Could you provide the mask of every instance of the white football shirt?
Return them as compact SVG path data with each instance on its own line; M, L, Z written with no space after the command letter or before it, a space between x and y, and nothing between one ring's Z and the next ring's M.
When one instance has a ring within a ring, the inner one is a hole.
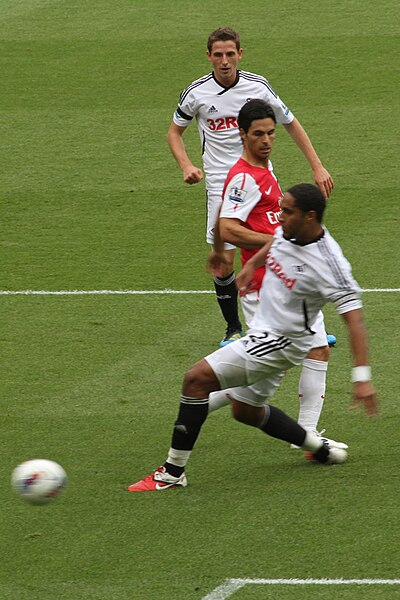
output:
M242 145L237 122L238 113L243 105L249 100L254 98L266 100L273 108L277 122L281 124L289 124L293 121L294 116L281 100L264 77L248 72L239 70L234 84L227 88L218 83L214 77L213 72L206 75L190 84L181 94L173 119L175 124L182 127L188 126L196 118L202 147L203 166L206 177L206 186L208 191L222 191L225 179L229 170L240 157L242 152Z
M261 331L271 331L293 340L304 337L312 339L313 325L318 313L326 303L333 302L338 313L342 314L362 307L359 287L352 275L350 264L343 255L340 247L324 226L323 234L317 241L303 246L283 237L282 227L278 227L275 233L275 237L266 261L266 272L262 284L259 302L251 328Z

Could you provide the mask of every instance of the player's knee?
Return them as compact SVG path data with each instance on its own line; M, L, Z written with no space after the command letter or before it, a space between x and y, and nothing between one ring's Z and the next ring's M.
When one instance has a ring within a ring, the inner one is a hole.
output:
M186 396L197 398L206 398L212 391L216 391L220 389L219 383L209 364L205 360L201 360L191 367L186 373L184 377L182 393Z
M182 391L184 395L190 396L194 396L194 390L197 390L202 384L202 380L201 375L195 365L189 369L186 373L184 377L183 385L183 389Z
M316 348L312 348L309 352L307 356L308 359L320 361L327 362L329 361L330 353L329 346L325 345L327 346L323 346Z

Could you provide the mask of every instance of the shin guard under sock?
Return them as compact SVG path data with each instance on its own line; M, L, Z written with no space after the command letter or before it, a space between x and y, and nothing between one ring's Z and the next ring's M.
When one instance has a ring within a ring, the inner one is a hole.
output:
M202 399L189 398L182 396L177 420L174 425L174 429L172 439L172 447L179 450L192 450L202 426L207 417L208 411L208 398Z
M284 412L273 406L269 405L265 407L265 415L258 427L268 435L275 438L280 439L300 447L303 445L306 435L306 430Z

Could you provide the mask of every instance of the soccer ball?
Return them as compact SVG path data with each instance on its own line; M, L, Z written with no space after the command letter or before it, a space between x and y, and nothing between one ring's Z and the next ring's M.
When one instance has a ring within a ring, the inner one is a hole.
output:
M55 499L65 487L67 483L67 476L65 471L60 465L53 461L45 459L34 459L22 463L16 467L12 474L11 482L14 489L19 495L31 504L45 504Z

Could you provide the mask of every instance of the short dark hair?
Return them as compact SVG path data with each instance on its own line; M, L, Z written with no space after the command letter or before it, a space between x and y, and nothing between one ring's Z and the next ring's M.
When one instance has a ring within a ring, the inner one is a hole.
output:
M326 205L326 201L324 195L318 187L312 184L302 183L293 186L286 191L295 199L295 206L305 213L311 211L315 211L319 222L322 222L322 219Z
M208 38L207 45L208 52L211 53L213 44L219 41L231 41L235 42L236 48L239 52L240 48L240 38L239 33L229 27L222 27L224 28L219 28L210 34Z
M271 106L265 101L261 99L251 99L242 106L239 112L238 119L238 124L239 128L244 130L247 133L250 128L252 121L267 118L271 118L276 124L276 119L275 114Z

